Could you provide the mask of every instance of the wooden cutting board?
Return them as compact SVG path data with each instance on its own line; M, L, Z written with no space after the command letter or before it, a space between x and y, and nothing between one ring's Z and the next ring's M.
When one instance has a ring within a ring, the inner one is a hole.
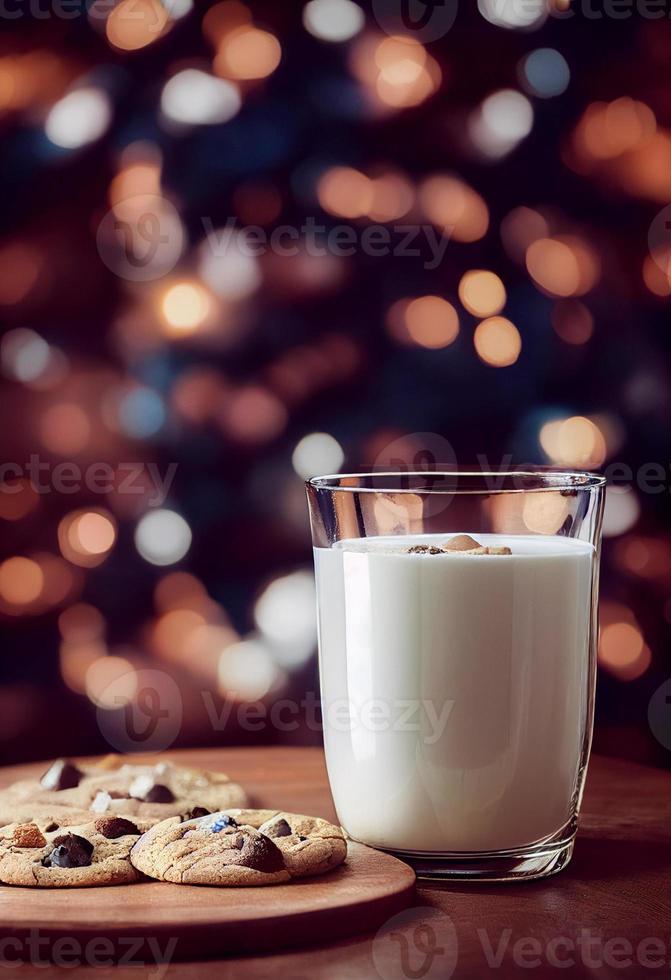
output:
M223 888L175 885L161 882L144 882L125 886L51 890L0 886L0 940L13 940L7 956L34 960L36 955L48 959L72 948L104 963L106 958L129 962L201 958L319 943L374 929L412 901L415 878L411 868L391 856L350 841L346 864L325 875L284 885L249 888ZM249 749L184 751L165 754L179 764L224 771L250 791L252 805L284 809L335 819L331 801L314 797L316 766L324 768L320 758L308 749ZM46 763L0 770L0 785L45 771Z

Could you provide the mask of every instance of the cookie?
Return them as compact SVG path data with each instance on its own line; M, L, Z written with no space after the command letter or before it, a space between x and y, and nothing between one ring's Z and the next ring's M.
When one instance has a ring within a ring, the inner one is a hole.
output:
M340 828L321 818L295 814L283 811L244 809L230 809L225 811L238 822L254 827L273 840L282 853L285 865L292 877L302 877L321 874L334 868L345 860L347 852L347 842Z
M150 877L165 881L184 884L232 886L269 885L289 880L282 853L271 839L251 826L241 825L223 812L182 821L177 816L162 821L142 836L132 848L130 860L137 870Z
M223 773L209 772L176 766L168 762L158 762L152 765L146 764L125 763L122 757L108 756L96 765L77 764L67 760L58 760L50 766L39 780L27 780L16 783L0 793L0 818L12 813L12 808L20 804L86 809L90 808L99 813L119 813L157 822L173 815L187 815L197 807L213 812L227 807L244 805L247 801L244 790Z
M181 883L219 885L246 885L279 883L292 878L321 874L339 865L346 858L347 846L342 830L322 819L273 810L230 809L223 812L181 822L175 817L156 825L139 840L131 852L131 860L137 868L150 877Z
M41 811L30 820L6 825L0 829L0 882L11 885L52 888L98 886L130 883L141 878L139 871L132 865L129 857L131 849L150 824L145 821L133 821L117 816L94 816L88 812L85 822L80 822L81 814L73 811L73 818L61 822Z

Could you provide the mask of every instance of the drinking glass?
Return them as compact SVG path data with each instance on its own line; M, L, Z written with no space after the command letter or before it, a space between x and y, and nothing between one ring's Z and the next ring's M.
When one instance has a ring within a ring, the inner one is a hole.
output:
M420 876L495 881L536 878L558 872L571 858L591 742L596 672L598 574L605 479L592 473L539 469L499 472L366 473L315 477L306 483L314 549L318 603L320 676L327 769L339 820L352 839L396 854L413 865Z

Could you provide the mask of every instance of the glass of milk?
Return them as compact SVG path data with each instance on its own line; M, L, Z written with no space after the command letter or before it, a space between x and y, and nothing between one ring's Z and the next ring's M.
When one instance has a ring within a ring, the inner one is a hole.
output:
M378 473L317 477L307 482L317 581L320 673L326 759L333 797L341 823L352 839L398 854L425 877L499 881L537 878L558 872L571 858L591 741L595 684L599 553L605 479L588 473L528 469L503 473L467 472Z

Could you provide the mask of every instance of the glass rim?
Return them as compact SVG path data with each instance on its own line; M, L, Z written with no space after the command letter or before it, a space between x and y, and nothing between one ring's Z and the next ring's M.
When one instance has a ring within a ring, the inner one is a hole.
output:
M539 466L513 470L491 470L461 469L402 471L366 471L315 476L305 480L305 487L320 491L358 493L397 494L402 493L427 495L432 494L480 495L487 496L498 494L552 492L569 492L575 494L606 486L607 480L605 476L592 472ZM386 485L374 486L341 484L341 480L385 480L388 476L399 482L415 479L429 481L441 478L454 479L456 485L447 487ZM509 480L538 480L542 484L537 486L497 486L495 482ZM485 485L477 488L458 486L458 481L468 478L485 481Z

